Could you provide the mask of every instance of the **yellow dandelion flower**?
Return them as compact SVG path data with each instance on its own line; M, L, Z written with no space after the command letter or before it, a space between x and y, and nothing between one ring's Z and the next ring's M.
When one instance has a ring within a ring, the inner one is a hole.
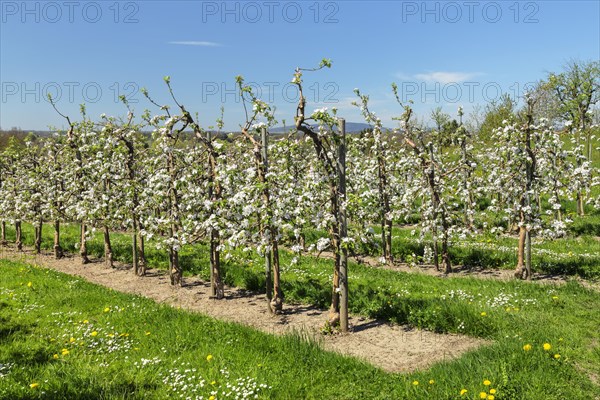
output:
M486 386L492 385L491 384L491 382L490 381L486 379L486 380L483 381L483 385Z
M560 360L561 355L560 354L556 354L555 353L554 358L558 360L559 358Z
M33 383L32 383L29 385L31 389L34 389L38 387L39 385L40 384L35 382Z
M109 309L111 308L107 307L102 310L106 313L107 313L111 310Z
M530 351L532 348L533 347L529 344L527 344L523 346L523 350L526 351Z
M145 334L147 336L149 336L151 333L152 332L146 331Z
M493 389L493 388L489 390L489 393L492 394L496 394L496 389Z
M214 358L210 353L208 356L207 354L206 360L209 362Z
M69 354L69 350L67 349L62 349L61 353L64 357L65 356Z
M557 296L552 296L552 299L555 300L555 301L559 299L559 297Z
M463 389L460 391L460 395L462 396L465 395L468 391L467 389Z
M58 354L54 354L53 357L53 359L58 359L59 357L59 355Z
M487 396L487 400L494 400L495 398L495 396L491 394Z
M419 384L420 383L416 380L411 383L415 386L418 386Z
M93 331L90 335L93 337L95 337L99 334L98 333L97 331Z
M487 397L487 393L485 392L480 392L480 399L486 399Z
M435 382L435 380L431 379L429 381L430 386L431 384L432 386Z
M90 322L87 320L88 319L84 320L83 321L84 324L88 324Z
M27 287L31 288L33 284L32 283L31 281L27 283Z
M480 316L481 315L483 317L487 316L487 313L485 312L481 312Z
M211 385L214 385L212 386L216 385L217 382L215 381L211 381Z
M209 398L209 400L215 400L215 396L213 395L212 394Z
M72 343L76 341L77 340L73 337L72 336L69 340L70 343Z
M543 349L546 351L548 351L552 348L551 344L547 343L544 343L543 345Z

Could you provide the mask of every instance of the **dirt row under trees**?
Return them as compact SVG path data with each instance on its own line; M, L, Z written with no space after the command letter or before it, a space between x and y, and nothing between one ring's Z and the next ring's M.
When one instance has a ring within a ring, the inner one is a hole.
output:
M12 248L3 248L0 252L2 258L33 264L83 278L88 281L123 292L141 295L162 303L211 316L218 319L234 322L249 326L264 332L279 335L296 332L320 342L324 349L359 358L390 372L407 372L426 368L437 362L455 358L488 342L483 340L455 334L438 334L405 326L392 325L386 322L355 316L350 316L351 334L324 335L320 333L327 318L327 310L321 310L312 306L285 304L281 315L273 315L269 313L265 296L234 288L225 287L225 298L221 300L209 299L210 284L194 277L186 278L184 287L169 285L169 278L164 271L149 270L146 277L136 277L127 265L116 263L116 268L110 269L100 262L82 265L77 258L70 256L57 260L50 254L44 253L38 256L29 250L18 252Z

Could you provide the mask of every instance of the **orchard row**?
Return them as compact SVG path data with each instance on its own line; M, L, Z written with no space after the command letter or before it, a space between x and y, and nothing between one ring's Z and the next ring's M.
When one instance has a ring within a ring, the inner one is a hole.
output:
M347 327L347 254L369 247L378 249L382 262L392 263L392 230L395 225L417 220L421 237L428 235L434 240L427 252L431 262L448 273L453 269L448 249L454 239L486 232L519 234L517 276L530 277L531 236L564 237L570 220L563 209L565 200L576 200L581 215L586 202L598 208L600 201L590 195L598 180L585 151L584 138L593 127L586 112L566 114L561 130L538 115L539 92L526 95L524 108L500 123L487 139L493 148L482 145L477 133L467 130L460 107L454 124L442 129L426 129L418 124L409 103L402 102L397 86L392 86L399 104L398 128L386 130L365 95L356 89L356 105L372 129L348 136L336 110L318 109L309 113L303 91L303 73L331 66L325 59L317 69L296 69L292 81L300 93L294 127L286 134L275 137L267 132L276 123L272 107L257 97L240 76L236 82L247 113L240 133L227 136L203 129L195 116L177 101L168 76L165 81L170 103L159 103L142 91L156 112L145 111L138 119L123 96L122 100L128 111L126 119L102 116L96 121L87 115L83 106L78 121L62 114L70 128L47 138L30 137L23 147L13 140L0 157L0 218L2 222L2 241L6 244L5 223L16 224L16 247L22 248L21 224L24 220L36 226L36 249L40 252L42 224L52 222L55 232L54 250L56 257L64 256L59 234L62 221L81 223L80 258L88 263L86 244L90 228L104 231L105 262L112 266L111 230L131 231L134 272L139 275L145 274L144 245L149 241L169 252L171 284L181 284L183 272L178 259L182 248L199 241L210 243L211 295L222 299L221 258L229 256L231 249L257 251L267 257L269 306L272 312L280 312L283 299L279 279L279 250L282 244L299 253L307 250L304 237L307 228L327 232L310 250L331 251L335 254L330 323ZM219 129L223 127L223 116L216 122Z

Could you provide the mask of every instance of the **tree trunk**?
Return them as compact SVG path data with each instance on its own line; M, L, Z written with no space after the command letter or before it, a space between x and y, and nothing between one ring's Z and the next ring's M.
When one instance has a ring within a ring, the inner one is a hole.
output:
M557 158L556 154L553 154L552 160L553 170L553 188L552 188L555 199L556 197L556 202L560 205L560 197L558 189L559 185L559 180L556 175L556 171L558 171ZM560 207L556 210L556 217L559 222L562 221L562 212Z
M139 220L137 215L134 211L132 221L133 228L132 237L132 257L134 274L137 276L144 276L146 272L146 265L144 253L144 245L143 238L141 234L141 228ZM137 197L138 196L134 195L134 204L137 204Z
M35 247L36 254L41 254L42 233L43 224L43 220L40 218L37 223L34 229L35 235L34 247Z
M392 222L389 216L390 211L389 196L387 192L387 172L383 153L383 149L379 145L377 158L378 162L378 178L379 182L378 186L379 196L379 203L382 237L382 247L384 259L389 263L393 263L391 244L392 230L391 232Z
M60 221L55 219L54 224L54 245L53 247L55 259L60 259L64 257L64 256L63 250L60 244Z
M110 268L114 268L112 246L111 247L109 228L105 225L103 231L104 243L104 244L105 265Z
M172 286L176 285L183 286L182 271L179 262L178 252L171 247L169 251L170 259L170 281Z
M224 298L224 289L222 281L220 263L220 232L212 227L210 234L210 241L211 283L211 293L210 298L216 299L220 299ZM208 197L212 200L213 204L217 201L221 199L221 187L216 178L217 154L212 144L212 135L209 130L206 134L206 145L209 155L209 182Z
M177 181L177 174L175 161L172 151L168 155L167 165L170 178L169 185L169 189L168 208L170 216L169 239L173 242L175 238L179 239L178 231L181 225L179 215L179 202L178 192L174 183ZM172 242L169 247L170 264L169 273L171 285L176 285L183 286L183 275L179 260L178 252L180 242L177 249Z
M584 204L584 199L581 190L578 190L577 195L577 211L579 216L583 216L585 215Z
M280 266L279 257L278 244L275 239L272 243L273 249L272 248L273 261L273 268L272 272L273 280L273 294L272 298L270 302L270 309L272 313L277 314L282 311L283 303L283 295L280 283Z
M178 251L171 245L169 248L170 264L169 273L171 285L176 285L183 286L182 271L179 261ZM172 239L175 239L178 227L172 222L169 232L169 237ZM176 207L172 198L171 201L171 209L173 213L173 207Z
M219 248L220 244L220 236L218 230L212 229L210 234L211 254L210 252L211 270L211 294L210 298L216 299L220 299L224 298L224 290L222 282L220 264L220 252Z
M340 279L339 275L340 257L340 249L339 242L336 238L333 241L333 246L335 254L335 261L333 274L332 281L332 299L330 308L329 313L328 322L330 326L338 326L340 319L340 308L339 283ZM339 231L338 225L336 222L334 229Z
M79 146L76 141L74 125L70 121L67 116L67 121L70 126L67 135L68 143L72 150L74 150L77 167L80 171L76 173L76 178L78 186L78 194L83 191L82 177L81 170L83 164L81 152ZM84 265L90 263L88 256L87 249L86 237L87 229L84 221L81 221L80 232L80 251L81 263Z
M169 272L170 282L172 286L176 285L183 286L182 271L179 263L178 250L175 249L171 243L169 250ZM172 186L171 189L170 208L171 212L177 215L176 209L176 205L177 199L175 189ZM174 239L176 235L178 227L173 222L169 229L169 238ZM173 220L176 218L172 216Z
M445 210L444 208L442 211L442 230L443 228L442 237L442 264L444 268L444 274L448 274L452 272L451 260L450 259L448 241L449 243L449 238L448 233L449 229Z
M120 138L125 144L128 150L128 156L127 165L129 182L133 187L133 193L132 200L133 204L132 211L132 226L133 230L132 235L132 264L135 276L141 276L145 275L145 261L143 251L143 239L139 233L140 229L140 223L137 213L139 202L136 180L135 157L136 156L134 138L128 139L125 137Z
M330 236L332 239L332 246L335 256L335 260L332 281L332 299L328 319L329 326L338 326L340 319L340 266L341 260L340 256L341 250L339 234L340 234L339 215L339 206L337 184L335 178L329 180L330 201L332 212L334 216L332 224L330 228Z
M473 215L473 205L474 201L470 183L473 168L472 168L467 149L467 138L466 131L463 131L464 137L461 138L460 142L462 158L463 170L462 174L463 180L462 184L463 186L463 190L469 195L465 201L464 209L465 217L465 224L468 229L472 229L474 224ZM462 127L462 115L460 125Z
M433 247L434 263L436 271L440 271L438 257L439 253L438 244L438 219L440 203L440 197L436 186L435 177L435 170L433 164L434 160L433 149L430 145L429 150L429 156L430 158L429 163L421 152L418 153L421 160L421 165L430 190L432 205L432 225ZM428 168L430 172L427 172Z
M527 272L525 268L525 252L526 236L527 234L525 226L523 222L519 229L519 238L517 250L517 265L515 269L514 276L519 279L524 279ZM522 214L522 220L524 223L524 217Z
M439 262L439 250L438 246L437 229L437 224L435 220L434 219L432 230L432 237L433 241L432 245L433 255L433 260L436 271L440 271Z
M266 292L268 301L269 311L274 314L278 314L282 311L283 301L283 296L280 284L280 264L278 246L278 235L275 227L273 223L273 213L267 177L268 169L268 134L266 128L261 129L261 143L247 135L253 141L254 147L253 151L255 158L259 182L263 185L262 194L263 202L265 209L266 220L262 227L260 223L258 228L265 228L265 238L271 247L271 251L266 252L265 262L266 276ZM261 221L260 214L259 221Z
M6 222L4 221L3 220L0 224L0 244L1 246L5 246L7 245L6 234Z
M272 270L273 269L272 264L272 251L266 251L265 256L265 283L266 297L268 305L269 311L274 314L274 310L271 306L271 301L273 297Z
M328 147L332 152L335 151L328 143L323 141L319 134L312 130L309 126L305 124L305 112L306 100L303 94L301 84L297 83L299 91L299 99L297 111L296 125L296 129L301 132L310 137L313 143L316 154L329 179L330 200L332 213L334 216L333 222L329 228L329 232L332 239L333 248L335 253L335 262L333 274L332 295L332 301L329 313L329 325L334 326L340 322L340 298L339 294L340 288L340 248L339 201L337 189L338 181L336 171L336 164L335 160L331 160L328 154ZM341 120L339 125L343 126ZM295 70L299 73L299 69Z
M590 163L592 162L592 150L593 148L591 136L591 130L587 130L586 132L587 150L587 158Z
M391 218L386 218L386 232L385 243L384 245L386 257L386 261L393 263L394 260L392 252L392 238L393 222Z
M21 223L22 222L19 221L15 222L15 232L16 236L15 243L18 251L22 251L23 247L22 236L22 232Z
M137 244L138 236L138 228L137 223L135 215L133 218L133 222L132 243L132 265L135 276L139 276L139 272L138 253L138 242Z
M582 159L584 156L583 151L580 146L581 140L581 133L585 130L585 126L582 126L581 129L577 129L577 136L576 143L580 151L577 160L577 166L578 168L582 167ZM577 212L580 217L585 215L583 194L581 188L577 192L577 196L576 200L577 204Z
M439 201L435 187L435 179L433 169L431 171L428 175L427 173L427 178L430 190L432 201L432 217L431 226L432 230L433 250L433 254L434 264L436 271L440 271L439 260L438 232L438 225L437 221L438 217Z
M532 278L531 257L531 232L528 230L526 230L525 245L525 270L526 278L529 282Z
M138 242L137 240L138 248L138 276L143 276L146 274L147 270L147 263L145 257L145 240L143 236L138 232Z
M525 143L527 152L529 156L526 166L527 177L526 184L525 203L529 210L529 214L527 214L526 219L527 224L526 228L525 247L525 271L527 280L531 280L532 275L531 266L531 227L533 211L531 195L535 177L537 164L536 161L536 157L532 147L533 106L533 103L529 102L528 105L527 122ZM539 192L537 192L533 195L536 195L539 203ZM541 204L538 209L541 210Z
M80 255L82 264L86 264L90 263L90 261L88 257L87 248L87 237L86 239L87 229L85 223L81 223L80 234Z

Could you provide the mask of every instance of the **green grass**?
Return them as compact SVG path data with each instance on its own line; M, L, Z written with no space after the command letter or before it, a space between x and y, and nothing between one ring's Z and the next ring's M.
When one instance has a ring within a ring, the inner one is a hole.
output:
M483 282L478 279L467 280L451 277L441 280L424 276L400 273L393 271L373 268L351 262L349 280L350 291L349 308L354 313L442 333L462 333L475 336L495 338L513 328L507 324L510 319L493 320L481 318L480 313L493 311L490 306L509 308L528 306L529 300L540 296L539 292L529 293L531 286L521 282ZM282 287L286 302L312 304L324 308L329 306L331 299L331 275L333 267L333 260L299 256L294 264L294 255L283 250L280 254L282 269ZM591 264L596 272L600 264L600 243L592 238L578 238L539 243L536 247L535 260L541 260L548 265L562 266L576 270L582 265ZM231 258L223 262L223 280L229 285L264 293L265 281L263 259L255 253L246 253L239 251L232 254ZM464 258L475 264L507 266L512 268L511 259L514 255L513 238L501 238L494 242L484 239L455 246L454 252L463 252ZM194 274L209 280L209 251L204 244L185 247L179 256L186 275ZM130 237L116 232L112 237L114 258L130 263ZM420 245L407 229L396 229L396 246L411 249L411 244L418 255ZM167 268L167 253L147 245L147 257L150 267ZM78 238L77 225L63 225L63 242L66 248L76 249L75 242ZM97 235L88 242L90 255L102 257L103 247L101 235ZM50 227L45 227L43 246L48 248L52 245ZM471 302L448 300L453 294L457 296L458 291L462 291ZM26 244L31 238L31 226L24 225ZM553 305L546 295L544 304ZM490 299L501 299L500 304ZM591 255L595 248L599 250Z
M194 387L206 400L212 391L222 392L242 379L269 386L258 391L258 398L293 399L476 399L483 390L496 389L495 399L588 399L600 395L600 388L589 381L588 374L600 374L599 294L585 289L574 282L560 287L518 282L483 281L470 278L439 279L434 277L392 273L373 278L395 280L389 284L405 286L397 305L417 303L426 307L421 318L443 325L448 318L478 326L476 335L493 339L494 344L466 354L458 360L438 364L430 369L410 374L389 374L356 360L324 352L314 343L309 343L297 336L275 337L247 328L164 306L138 296L126 295L85 282L81 279L28 265L0 260L0 363L3 367L0 380L0 399L142 399L179 398L179 394L192 395ZM192 379L186 391L173 388L176 374ZM510 311L498 293L517 293L518 299L510 300ZM543 342L552 344L550 352L542 349ZM532 344L532 351L523 351L524 344ZM487 388L482 384L485 378L493 383ZM465 396L458 395L463 388L469 390ZM443 308L435 311L429 302ZM144 360L155 360L142 367ZM453 298L447 293L455 290Z
M600 279L600 240L593 234L596 229L600 232L600 215L591 215L575 219L575 224L581 235L552 240L539 238L534 238L532 248L532 267L535 272L562 275L577 275L589 279ZM492 268L505 269L514 269L517 262L517 237L499 236L484 234L461 240L457 240L451 243L449 251L453 265L461 265L467 268L488 269ZM392 252L396 261L419 264L422 260L425 246L432 246L431 236L426 236L424 241L420 241L418 229L414 227L396 227L393 231ZM313 230L306 233L307 243L315 243L319 237L324 236L323 232ZM358 253L371 255L376 257L380 255L377 248L363 246L358 249ZM375 227L375 238L380 244L379 235L380 229Z

